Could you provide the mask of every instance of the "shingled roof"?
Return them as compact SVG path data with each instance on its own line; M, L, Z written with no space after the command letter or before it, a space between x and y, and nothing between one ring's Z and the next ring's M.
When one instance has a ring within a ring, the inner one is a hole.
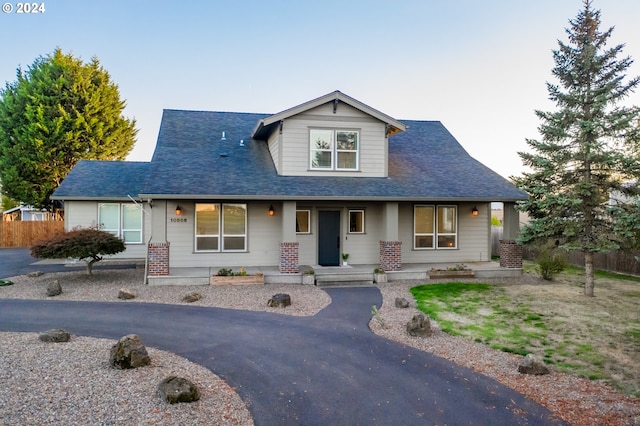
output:
M52 199L65 200L86 200L90 199L127 200L131 197L137 197L144 183L151 165L149 162L81 160L76 164L51 197Z
M266 114L172 110L164 110L156 148L151 163L101 162L80 162L68 176L53 196L57 199L71 199L109 197L129 193L138 194L140 198L193 199L339 200L422 201L513 201L527 199L526 194L514 187L511 183L470 156L440 122L402 120L408 129L389 138L389 170L387 178L338 177L328 176L278 176L266 142L250 138L258 124L270 115Z

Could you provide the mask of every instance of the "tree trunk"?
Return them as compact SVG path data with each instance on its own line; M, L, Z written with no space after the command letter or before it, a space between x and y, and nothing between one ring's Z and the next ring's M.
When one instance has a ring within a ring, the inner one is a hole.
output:
M594 271L593 266L594 256L592 252L585 252L585 279L584 296L594 297Z
M88 275L92 275L92 270L94 263L98 262L100 259L101 258L95 259L97 258L93 258L88 262L87 263L87 271Z

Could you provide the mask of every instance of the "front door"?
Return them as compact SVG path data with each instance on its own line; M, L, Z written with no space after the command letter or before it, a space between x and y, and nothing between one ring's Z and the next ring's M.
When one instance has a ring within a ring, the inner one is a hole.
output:
M318 263L322 266L340 266L340 211L319 211L318 234Z

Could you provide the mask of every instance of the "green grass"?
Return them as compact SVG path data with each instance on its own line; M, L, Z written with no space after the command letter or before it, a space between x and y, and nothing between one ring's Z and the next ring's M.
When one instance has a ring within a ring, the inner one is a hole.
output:
M602 323L594 322L577 329L564 319L561 311L545 311L545 304L526 294L509 293L509 287L483 283L451 282L417 286L410 290L417 303L417 307L437 322L441 330L452 335L462 336L499 350L524 356L529 353L537 354L548 364L566 372L594 380L604 379L631 395L637 393L637 387L614 383L615 361L599 341L592 341L592 336L608 335ZM627 331L611 338L617 344L607 346L615 349L616 345L625 345L633 351L640 351L640 323L631 318L626 324ZM598 272L609 279L636 281L635 277L631 280L622 275ZM578 268L572 267L564 273L570 276L585 273Z

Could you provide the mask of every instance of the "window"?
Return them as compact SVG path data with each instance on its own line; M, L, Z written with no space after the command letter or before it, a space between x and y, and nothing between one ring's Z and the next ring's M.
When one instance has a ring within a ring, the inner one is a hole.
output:
M364 210L349 210L349 233L364 233Z
M296 233L303 234L310 234L310 210L296 210Z
M246 229L247 209L245 204L228 204L206 203L198 203L196 206L195 229L195 251L246 251Z
M310 129L310 168L317 170L358 170L358 165L359 135L359 131L341 130L317 129Z
M414 208L414 249L450 249L457 248L457 206L442 206L416 205Z
M142 243L142 210L138 205L129 203L100 203L98 206L98 220L100 225L100 229L110 233L123 239L125 243Z

